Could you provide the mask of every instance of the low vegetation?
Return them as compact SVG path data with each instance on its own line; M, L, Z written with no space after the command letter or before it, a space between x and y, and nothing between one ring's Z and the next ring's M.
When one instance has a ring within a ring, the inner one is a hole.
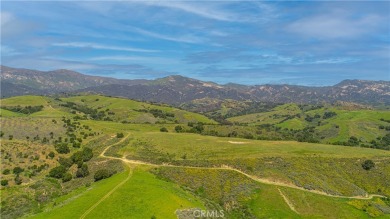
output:
M49 97L27 96L2 99L0 112L2 153L1 189L2 197L1 209L2 218L32 217L37 218L121 218L130 216L134 218L178 218L197 209L223 210L227 218L349 218L387 217L390 213L389 195L390 154L387 150L390 144L389 121L389 111L366 109L346 109L336 105L310 105L257 103L226 101L210 106L195 105L204 110L203 115L167 106L95 95ZM368 194L377 194L371 199L341 198L336 196L364 197ZM152 163L156 166L139 165L139 162ZM300 189L280 186L281 182Z

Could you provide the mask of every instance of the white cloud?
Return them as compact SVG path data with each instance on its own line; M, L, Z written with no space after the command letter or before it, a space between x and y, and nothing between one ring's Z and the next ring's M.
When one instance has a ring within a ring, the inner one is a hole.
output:
M55 46L64 47L84 48L102 49L107 50L128 51L131 52L159 52L158 50L154 50L142 49L138 48L126 47L110 46L92 43L76 42L71 42L69 43L55 43L51 45Z
M154 1L150 2L142 2L143 4L162 7L174 9L183 11L185 12L194 14L205 18L223 21L236 21L240 18L233 14L225 11L219 10L218 9L214 7L210 7L211 3L211 2L204 3L200 2L199 2L195 4L189 2L169 1Z
M38 29L40 25L36 23L31 21L21 20L12 13L4 11L1 11L1 40L4 40L9 38L15 41L14 37L18 37L27 35L27 33L37 30Z
M110 61L128 61L146 64L164 64L171 65L180 64L180 60L171 58L158 57L138 56L97 56L99 57L94 57L89 59L89 60L94 61L105 61L109 60Z
M4 56L12 56L21 54L22 53L18 52L14 49L8 46L4 45L0 45L1 56L3 57Z
M14 17L11 13L3 11L0 12L1 14L1 28L8 23L10 23L14 18Z
M337 11L337 12L324 15L320 15L312 17L307 17L300 20L294 22L287 26L287 30L291 32L311 37L322 38L352 38L360 36L364 34L369 33L375 28L377 24L383 20L377 15L366 15L360 18L356 18L348 17L345 11Z
M128 29L134 32L151 37L159 39L167 40L176 42L193 43L200 43L204 40L196 36L189 34L184 35L172 36L162 34L153 32L139 28L135 27L125 27Z

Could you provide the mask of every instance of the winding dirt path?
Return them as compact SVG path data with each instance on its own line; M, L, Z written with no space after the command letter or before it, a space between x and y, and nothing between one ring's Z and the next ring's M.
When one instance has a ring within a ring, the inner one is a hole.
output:
M128 166L129 168L129 173L126 179L121 182L117 185L105 195L100 199L86 211L84 213L80 218L81 219L83 219L92 211L102 202L106 199L120 187L124 184L131 178L132 174L132 169L129 164Z
M80 218L81 219L83 219L92 211L102 202L106 199L120 187L128 181L131 177L133 172L131 167L129 163L125 162L127 165L129 169L129 173L126 179L121 182L117 185L105 195L100 199L86 211L84 213ZM99 156L100 157L111 158L104 155L109 148L116 145L121 143L127 139L130 135L129 133L128 135L119 141L105 148Z
M143 165L158 167L176 167L183 168L204 169L225 170L229 170L234 171L243 175L255 181L265 184L278 186L291 188L300 190L325 196L338 198L355 199L366 200L371 199L375 197L381 197L385 198L387 197L382 195L376 194L368 194L365 196L348 196L334 195L330 194L317 190L309 190L302 187L299 187L293 184L289 184L282 182L264 178L260 178L246 173L238 169L225 165L221 165L221 167L202 167L186 166L166 164L155 164L137 160L131 160L124 157L120 158L118 157L106 156L105 154L108 149L126 140L130 135L129 133L127 136L120 141L109 146L105 148L99 156L104 158L111 159L115 159L120 160L128 164Z
M299 214L297 210L296 210L294 206L290 201L284 194L280 189L279 187L278 190L280 194L283 198L284 200L291 210L298 214Z

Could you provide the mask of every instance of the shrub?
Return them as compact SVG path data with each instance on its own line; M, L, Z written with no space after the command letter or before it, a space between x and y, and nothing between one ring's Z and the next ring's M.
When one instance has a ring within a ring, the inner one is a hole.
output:
M160 132L168 132L168 129L164 127L163 126L160 130Z
M55 154L52 150L51 153L50 151L48 155L50 158L54 158Z
M62 182L67 182L71 180L72 179L72 175L69 173L65 173L63 177L62 178Z
M325 112L323 116L323 119L327 119L333 117L337 115L337 113L333 112Z
M8 184L8 180L4 179L2 180L1 181L1 186L7 186Z
M13 170L14 175L15 174L19 174L23 172L25 170L19 167L15 167Z
M66 172L66 168L64 166L60 165L61 166L54 167L54 168L50 170L49 175L49 177L55 178L59 179L64 177L64 175Z
M8 169L4 169L2 173L5 175L8 175L10 172L10 170Z
M71 156L73 163L85 162L90 160L93 156L93 154L92 149L86 147L81 151L79 151L75 153Z
M79 169L76 171L76 177L80 178L85 177L89 175L89 172L87 164L82 164L81 168L77 168Z
M67 143L63 143L61 144L57 144L55 147L56 151L61 154L66 154L70 152L70 150Z
M373 169L371 168L375 167L375 163L371 160L367 160L363 162L362 165L363 169L368 170Z
M115 172L112 171L107 169L101 169L97 171L96 171L94 175L95 182L96 181L98 181L103 179L108 178L114 174Z
M175 131L179 133L183 131L182 125L181 127L180 125L175 127Z
M72 166L73 164L73 163L72 159L63 157L59 157L58 162L61 164L59 165L66 167L64 168L68 168Z
M22 180L19 175L16 175L16 177L14 179L16 185L18 185L22 184Z
M122 133L117 133L117 138L123 138L124 136L124 134Z

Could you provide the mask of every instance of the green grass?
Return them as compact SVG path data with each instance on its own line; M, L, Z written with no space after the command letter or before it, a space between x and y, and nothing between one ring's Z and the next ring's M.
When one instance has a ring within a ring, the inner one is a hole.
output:
M20 113L13 112L8 110L2 109L0 107L0 113L1 117L21 117L25 116L24 114Z
M115 113L114 118L117 121L126 121L134 123L146 123L144 122L154 123L157 121L163 121L168 122L170 121L159 118L155 118L152 114L149 113L139 112L135 110L152 109L158 109L166 112L175 114L175 119L180 123L186 123L190 121L196 121L206 123L210 123L215 124L216 122L204 116L199 114L177 109L167 106L154 105L142 102L126 99L120 98L108 97L97 95L90 95L88 96L78 96L66 98L61 99L65 102L73 102L80 105L87 104L90 108L98 109L104 111L108 109L109 110Z
M309 156L318 155L324 157L390 157L390 151L378 150L373 150L368 148L346 147L322 144L306 143L291 141L272 141L250 140L234 138L222 138L218 137L197 135L198 134L147 132L133 132L134 137L147 144L164 153L175 154L177 159L184 154L187 154L187 159L218 159L253 158L272 156L292 157L303 156ZM122 149L123 154L126 150L133 151L133 146L130 145Z
M300 119L296 118L292 118L294 119L291 119L277 125L278 127L290 129L299 130L305 128L306 126L305 122Z
M15 96L17 97L12 97L0 100L0 105L3 106L19 106L17 105L24 106L37 106L42 105L44 106L48 104L48 102L46 98L41 96Z
M382 111L364 110L354 111L338 110L334 110L338 116L328 119L326 124L318 128L321 131L325 131L333 126L338 125L339 129L338 135L330 137L328 141L332 142L339 141L344 141L348 140L350 136L355 136L361 139L366 141L370 141L374 139L379 135L385 135L387 131L378 129L379 125L389 125L385 122L379 120L382 118L390 118L390 111Z
M114 176L106 180L101 181L96 183L93 183L91 187L79 194L68 198L72 200L70 201L64 200L55 204L58 205L54 207L49 211L41 213L30 218L78 218L95 203L102 197L106 194L122 181L126 179L128 172L123 172Z
M251 218L249 215L259 218L370 218L362 209L356 208L349 203L350 199L330 197L316 194L305 191L259 183L255 182L244 176L238 173L226 170L195 169L191 168L163 167L155 171L158 176L167 179L188 189L204 199L209 201L209 207L216 209L215 204L218 203L228 209L226 213L229 218ZM285 201L278 189L280 189L282 193L292 205L298 213L294 212Z
M139 219L149 218L154 215L158 218L176 218L175 211L178 209L182 209L195 207L204 208L203 204L195 197L174 184L160 180L143 169L137 168L132 174L131 178L124 184L120 187L85 217L88 218L141 218ZM95 183L89 188L85 190L83 189L80 194L72 197L67 196L71 201L64 200L63 198L58 200L57 206L50 211L41 213L30 218L79 218L87 210L118 184L127 178L128 170L127 171L116 175L108 179Z
M367 193L390 195L390 190L388 185L390 173L390 151L356 147L347 147L291 141L266 141L237 138L226 138L175 132L176 121L157 118L149 113L135 111L144 108L158 109L175 114L175 118L182 126L189 121L215 122L203 116L162 105L156 105L118 98L91 95L63 98L62 102L52 98L36 96L26 96L2 99L0 103L6 106L44 105L43 110L29 115L20 114L1 109L1 127L5 134L2 140L3 154L11 154L7 160L2 160L3 166L12 169L16 164L25 167L35 164L39 165L47 161L50 167L56 165L57 152L53 160L46 160L46 154L55 148L52 144L42 145L39 141L27 143L26 136L33 137L37 135L49 138L49 132L54 131L54 140L63 135L66 130L60 117L75 117L71 109L60 106L63 102L68 101L86 105L95 109L114 112L113 121L79 120L80 126L87 125L92 129L79 129L74 133L79 135L81 131L99 134L83 139L82 146L92 148L95 156L88 164L92 175L82 179L74 179L67 183L53 183L49 186L49 180L44 178L49 169L44 170L41 174L30 179L25 175L21 176L25 182L45 179L45 187L52 188L53 194L39 207L35 195L44 196L44 185L39 192L26 185L2 188L6 203L1 206L12 206L18 215L39 210L44 211L31 218L78 218L112 189L127 178L127 172L121 172L107 179L91 184L90 188L82 185L93 180L93 173L100 168L113 168L120 172L122 165L119 160L106 161L102 158L95 157L108 146L119 141L114 135L121 132L130 137L107 151L107 155L118 156L158 163L166 162L182 166L193 166L208 167L228 165L254 176L290 183L305 188L319 190L338 195L363 195ZM366 201L353 201L346 199L327 197L299 190L280 187L281 191L295 207L299 214L291 210L279 192L279 187L258 183L243 175L230 170L169 167L153 169L137 166L129 180L115 191L85 218L150 218L154 215L158 218L176 218L175 210L197 207L213 209L218 208L233 209L228 218L246 218L247 212L259 218L366 218L370 215L386 218L378 209L390 207L378 199ZM258 131L254 125L270 123L284 129L302 129L307 126L315 126L318 133L325 137L323 142L345 141L352 135L367 141L384 135L387 131L378 129L379 125L389 125L379 119L390 118L390 111L368 110L347 111L334 107L323 108L304 112L300 110L296 104L286 104L274 108L271 112L253 114L231 118L231 121L248 122L249 126L219 126L205 125L205 130L214 130L225 135L235 130L241 133ZM318 127L317 121L310 123L305 120L305 115L322 114L326 111L335 111L337 116L323 120ZM365 159L372 159L375 163L375 167L368 171L362 169L361 164ZM170 124L142 124L146 122L153 123L165 121ZM36 153L41 157L38 161L31 160ZM168 128L169 133L159 132L162 127ZM14 176L11 174L4 177L12 181ZM58 197L60 190L69 194ZM302 116L285 120L298 113ZM22 199L26 190L29 199ZM10 135L14 135L14 141L7 140ZM123 124L123 120L133 123ZM19 210L17 204L24 205ZM227 107L220 110L227 112ZM234 210L237 203L240 207ZM71 148L72 152L78 149Z
M286 197L292 204L301 217L306 218L370 218L364 211L359 210L348 204L349 199L335 198L323 196L307 192L303 192L301 191L288 188L280 188L283 193Z
M228 120L232 122L247 123L250 125L273 124L277 127L291 129L299 130L310 126L314 126L316 131L322 138L320 139L322 143L332 143L340 141L343 142L347 141L352 136L358 137L363 142L367 144L369 142L385 135L388 131L379 129L380 124L386 126L390 124L379 120L382 119L390 118L390 111L386 110L369 110L365 109L351 110L347 110L332 106L326 106L319 109L312 110L305 112L299 109L297 105L293 104L285 104L274 108L271 112L249 114L247 115L228 118ZM338 115L327 119L322 118L325 112L334 112ZM309 122L305 120L306 115L313 117L320 114L321 118L313 119L313 122ZM299 117L288 118L287 116L297 115L299 113ZM317 123L320 121L320 125Z
M301 112L299 108L296 104L286 104L279 106L275 107L273 111L261 113L257 113L240 116L228 118L227 120L233 122L246 123L255 125L266 124L275 124L281 121L286 118L286 116L294 115Z

